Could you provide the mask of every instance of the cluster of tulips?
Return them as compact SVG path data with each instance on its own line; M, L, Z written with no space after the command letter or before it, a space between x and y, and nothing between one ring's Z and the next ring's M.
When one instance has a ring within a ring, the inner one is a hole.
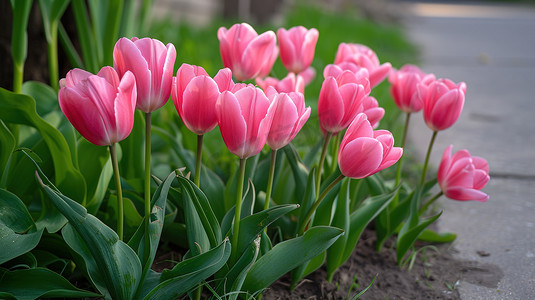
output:
M74 248L85 259L92 282L101 294L118 299L147 298L172 298L186 292L192 297L200 297L202 291L192 292L198 284L210 276L215 276L213 289L234 299L241 293L259 293L287 271L292 271L293 285L326 262L329 279L352 252L364 227L377 216L376 227L383 233L378 242L398 233L398 260L402 260L414 242L440 214L422 220L430 204L443 195L451 199L486 201L489 197L481 190L489 180L487 161L462 150L452 155L452 146L445 150L436 178L426 181L427 166L432 146L438 132L453 125L461 113L465 99L466 85L424 73L417 66L407 65L395 71L389 63L380 64L376 54L365 45L340 43L334 62L323 69L324 79L317 104L318 120L323 138L320 159L313 169L306 168L290 144L309 119L312 109L305 104L305 86L315 77L315 70L311 67L319 32L302 26L259 34L249 25L242 23L217 31L224 68L212 77L200 66L183 63L173 77L176 55L175 47L150 38L119 38L113 52L113 67L103 67L96 75L80 69L73 69L60 81L59 106L76 130L92 144L109 147L115 178L117 235L111 238L113 251L106 255L107 247L91 247L98 240L75 216L80 210L46 179L39 177L48 195L71 224L77 238L85 241L88 249ZM171 98L184 125L197 136L195 168L186 170L194 179L177 171L164 180L151 176L151 116ZM131 239L125 244L122 186L116 146L131 134L137 109L145 114L145 132L144 221ZM201 179L203 136L217 127L229 151L238 157L239 167L233 178L234 203L225 212L215 211L214 200L206 197ZM185 260L170 271L155 275L150 270L162 228L166 199L176 192L181 196L190 248ZM427 125L433 132L419 186L411 188L401 180L401 163L410 115L421 110ZM396 147L391 131L377 129L385 112L370 92L387 77L391 85L391 94L397 106L407 117L402 143ZM291 163L293 175L303 188L289 204L276 203L272 197L278 150L283 150ZM258 155L266 145L271 149L265 192L257 193L251 185L245 192L247 159ZM267 226L294 210L284 240L273 247ZM352 185L346 178L363 180L368 187L367 200L359 204L354 201L360 184ZM289 73L282 79L268 77L278 56ZM378 172L397 163L398 169L394 184L387 184ZM111 283L114 271L119 277L131 273L135 281L126 288ZM330 165L338 164L338 168L324 168L332 141L336 141ZM441 190L423 204L437 181ZM263 210L253 211L251 202L263 200ZM128 267L116 262L122 254L129 259ZM107 262L98 259L109 254L112 258ZM180 184L172 184L177 177Z

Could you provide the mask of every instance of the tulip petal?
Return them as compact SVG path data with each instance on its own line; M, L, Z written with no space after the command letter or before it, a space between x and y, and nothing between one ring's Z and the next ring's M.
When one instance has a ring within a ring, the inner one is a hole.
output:
M244 119L237 99L233 93L226 91L220 95L216 104L216 108L218 123L222 137L229 151L241 158L243 158L245 144L247 131L247 125Z
M332 132L337 132L341 130L338 125L343 119L345 110L343 100L338 89L338 86L334 77L328 77L323 83L320 93L318 104L318 116L321 127L327 131Z
M451 188L447 188L444 192L445 196L449 198L454 200L465 201L473 200L481 202L486 202L489 198L489 196L483 192L475 189L466 188L462 187L449 187Z
M58 94L60 108L76 130L85 138L93 144L101 146L110 145L105 124L99 111L94 103L85 95L78 93L74 88L65 87L60 90Z
M451 162L451 153L453 145L449 145L445 150L443 154L442 158L437 174L437 181L440 183L444 181L450 168Z
M451 90L445 94L438 100L436 104L431 111L431 115L426 118L426 121L433 126L435 130L442 130L446 129L450 127L456 122L460 115L464 104L464 95L457 90Z
M122 140L129 136L133 127L134 118L134 114L137 98L135 76L128 70L123 77L118 86L118 90L114 105L116 134L115 143Z
M357 138L366 137L373 138L373 129L371 125L367 119L366 115L360 112L354 119L348 128L341 142L340 149L343 149L347 143Z
M204 134L214 129L217 124L217 116L215 106L220 93L217 84L208 76L202 76L194 77L187 86L184 92L181 112L180 116L187 128L198 135Z
M375 139L366 137L360 137L362 138L357 138L349 142L340 152L338 159L340 170L345 176L353 178L364 178L376 170L380 166L383 156L383 150L380 142Z

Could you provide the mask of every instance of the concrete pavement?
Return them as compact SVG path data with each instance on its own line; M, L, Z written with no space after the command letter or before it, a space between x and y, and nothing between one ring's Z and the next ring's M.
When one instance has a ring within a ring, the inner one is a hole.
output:
M505 274L497 286L488 287L461 280L458 288L463 299L535 299L535 6L502 5L485 3L475 3L463 5L460 0L448 4L411 2L406 4L411 12L406 19L406 25L411 39L422 47L423 61L421 66L424 71L434 73L439 77L449 78L456 82L465 81L467 86L465 107L458 122L452 127L438 134L431 160L432 164L437 168L444 149L450 144L454 144L454 150L467 149L474 155L486 158L490 166L491 180L484 190L491 197L487 203L454 201L443 197L437 202L445 210L439 221L439 230L456 232L459 236L453 246L459 251L458 258L498 266ZM411 119L409 147L417 147L423 160L431 134L420 114Z

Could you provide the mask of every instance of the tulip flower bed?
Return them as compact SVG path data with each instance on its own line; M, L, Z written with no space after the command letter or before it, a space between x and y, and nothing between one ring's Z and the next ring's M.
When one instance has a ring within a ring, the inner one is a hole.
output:
M13 92L0 88L0 163L2 171L0 183L0 246L7 250L0 254L0 297L32 299L46 297L126 299L227 298L257 298L278 279L286 275L290 291L297 287L305 277L324 267L324 279L331 282L343 264L354 255L356 245L370 223L374 224L375 246L380 251L387 242L398 266L411 264L418 252L415 241L448 242L456 238L454 234L441 234L427 228L441 216L429 208L441 196L460 201L489 199L481 190L489 180L487 162L465 150L446 149L436 175L428 171L429 159L437 133L452 126L462 112L467 84L437 78L410 64L396 70L365 44L340 43L333 61L316 70L311 65L321 40L321 30L299 26L258 33L247 23L218 28L213 38L217 38L223 67L210 75L202 66L178 62L181 49L153 38L118 38L101 28L80 25L82 34L95 30L103 37L101 53L112 60L97 62L89 42L82 37L84 68L74 68L58 81L53 59L50 66L51 85L16 81ZM414 180L404 180L402 162L410 116L421 110L432 135L423 167ZM396 105L406 118L400 143L383 125L385 110L374 96L374 88L386 80ZM67 2L40 3L49 23L47 37L57 36L58 21ZM162 249L181 249L180 258L163 270L153 263ZM309 104L306 86L316 78L321 82L318 97ZM12 2L14 15L21 16L28 12L27 2ZM272 67L279 57L287 73L274 77ZM13 49L24 50L25 38L13 36ZM88 14L83 6L72 6L79 19ZM24 65L24 55L13 55L16 69ZM52 37L48 57L58 59ZM170 98L175 109L165 106ZM291 143L301 135L298 146ZM304 130L311 121L317 125Z

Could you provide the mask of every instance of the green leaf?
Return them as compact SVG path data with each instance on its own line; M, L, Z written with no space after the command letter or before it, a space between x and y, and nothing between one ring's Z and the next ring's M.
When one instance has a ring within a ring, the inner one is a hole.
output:
M0 119L8 123L28 125L28 126L35 127L42 136L48 148L53 160L56 186L64 192L68 196L80 203L85 203L86 188L84 179L80 172L73 165L70 151L67 142L61 133L55 128L41 118L36 112L35 100L29 96L21 94L14 94L4 89L0 88Z
M247 276L243 285L243 289L252 293L259 291L267 287L286 273L323 252L335 242L343 233L341 229L330 227L319 226L313 227L306 231L303 236L297 237L280 243L275 246L258 260L252 267Z
M202 190L208 199L209 199L215 215L220 222L225 214L224 200L225 186L220 177L212 170L203 166L201 173L201 181ZM195 165L195 157L192 152L184 148L177 137L172 136L168 131L153 125L152 130L169 145L171 146L175 153L186 167L187 170L194 171Z
M386 193L386 188L384 185L384 181L381 177L379 173L374 174L374 175L364 178L365 182L367 183L372 196L380 195Z
M305 277L318 269L322 266L325 261L326 253L322 252L307 262L304 263L292 271L291 275L292 279L290 287L291 291L296 287L299 281Z
M438 233L430 229L426 229L418 236L418 240L435 243L448 243L452 242L456 239L457 235L454 233L447 232L443 233Z
M209 240L212 247L214 247L220 243L222 239L221 230L219 223L212 210L210 203L203 192L190 180L183 176L178 176L178 180L182 188L182 192L187 194L192 201L199 216L207 235Z
M286 205L281 205L270 208L259 212L244 218L240 222L240 230L238 239L237 252L238 254L245 250L251 244L264 229L266 227L279 218L291 211L299 207L299 205L293 204L288 204Z
M211 248L210 245L210 240L209 240L205 229L192 201L190 197L187 194L183 197L184 201L184 211L187 235L189 248L193 257L207 251Z
M78 163L79 169L83 175L87 184L87 203L86 207L89 213L96 214L103 200L110 182L113 175L113 171L110 154L107 147L97 146L82 138L78 143L77 147L78 153ZM120 147L115 148L120 149Z
M351 180L348 179L343 181L339 194L331 226L339 228L347 232L335 242L327 251L327 259L326 263L327 269L327 277L330 282L334 273L343 262L343 256L347 243L350 234L354 234L350 229L350 189L350 184Z
M308 175L305 192L301 201L301 204L298 215L298 220L296 230L301 227L302 221L303 223L306 216L308 211L310 210L316 199L315 188L316 169L314 167Z
M419 220L417 224L411 226L410 222L406 222L398 235L397 245L396 249L397 255L397 260L398 264L401 264L403 258L410 248L414 243L420 234L431 224L439 218L442 213L442 211L436 215L427 219Z
M101 297L101 295L74 287L69 281L53 271L43 268L25 269L10 271L0 267L0 295L2 298L7 295L20 300L30 300L40 298L74 298Z
M301 162L300 158L292 144L291 143L286 146L283 149L285 153L293 173L296 185L295 190L295 194L298 200L301 195L305 195L308 187L307 183L309 182L308 178L309 174L308 170L305 165Z
M9 169L9 164L12 153L15 147L16 142L14 137L10 130L7 127L1 119L0 121L0 170L2 170L0 174L0 187L5 187L5 180L7 180L8 173Z
M368 199L354 212L350 215L350 227L344 253L340 261L338 266L344 263L352 254L362 233L368 224L380 213L385 209L394 198L400 189L398 188L389 194L375 196Z
M35 81L25 81L22 86L22 93L26 94L30 96L35 99L36 105L36 110L39 116L43 117L51 112L59 109L58 98L58 94L53 88L48 85L41 82Z
M40 241L43 230L37 231L34 223L24 203L15 195L4 189L0 189L0 249L4 249L0 253L0 265L33 249Z
M164 270L161 275L160 280L161 283L152 290L144 299L175 299L182 294L195 287L201 282L213 274L223 266L230 256L231 249L229 240L225 239L220 245L213 249L197 256L185 260L179 263L171 270Z
M114 299L131 299L135 292L139 284L141 275L141 264L139 259L135 252L123 242L119 240L117 234L95 217L87 213L86 209L76 202L63 195L59 194L48 186L40 182L46 193L61 213L68 219L69 223L73 228L72 233L77 232L68 238L65 234L65 239L69 245L79 254L84 258L89 272L93 271L98 274L103 281L106 287L106 291L98 290L104 294L107 293ZM71 238L75 236L78 238Z
M238 260L230 270L224 274L224 278L220 278L221 281L217 288L218 294L221 295L231 292L235 292L240 291L246 276L253 264L256 260L258 256L259 252L260 244L260 237L257 237L251 245L246 249ZM239 294L235 293L231 295L230 294L229 299L236 299Z
M411 192L407 197L403 198L393 210L390 210L387 215L385 209L376 219L375 226L376 224L376 232L377 238L376 247L378 251L382 248L382 246L387 239L394 234L403 222L408 216L410 212L411 201L414 196L414 192Z
M158 187L154 193L151 202L151 211L149 227L150 245L150 254L145 262L143 262L143 272L140 280L142 283L149 272L155 257L164 224L166 203L167 203L167 197L172 183L176 177L176 172L171 172L163 182ZM144 222L143 220L134 235L129 242L128 245L134 249L135 249L140 260L142 260L146 251L144 241Z
M81 0L72 0L72 7L76 24L77 33L80 43L83 60L87 69L94 74L98 71L101 64L97 57L96 43L94 42L94 38L91 29L87 9L85 5L85 1Z

